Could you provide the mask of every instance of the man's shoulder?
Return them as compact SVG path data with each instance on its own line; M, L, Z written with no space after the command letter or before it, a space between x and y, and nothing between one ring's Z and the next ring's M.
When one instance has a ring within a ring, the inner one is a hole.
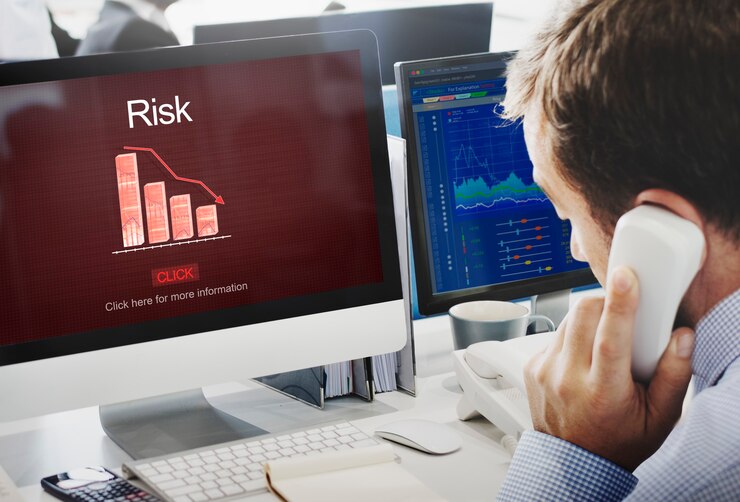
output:
M728 486L740 487L740 437L737 427L740 405L740 359L736 359L727 369L717 384L705 389L694 397L681 421L657 452L640 466L634 473L640 481L632 495L637 499L649 499L654 496L660 499L694 497L702 493L719 495L713 500L732 500L722 495Z

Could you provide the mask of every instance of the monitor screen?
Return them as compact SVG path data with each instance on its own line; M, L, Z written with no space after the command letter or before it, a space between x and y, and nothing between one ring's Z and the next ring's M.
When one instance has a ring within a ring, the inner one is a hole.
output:
M398 263L374 38L369 32L348 32L318 39L258 41L13 65L4 68L0 84L0 265L0 364L7 364L336 310L400 298Z
M505 67L509 54L481 54L400 64L396 66L403 135L408 143L409 184L415 266L420 310L422 314L438 313L465 299L512 299L595 282L586 264L575 260L570 253L570 223L559 219L551 203L532 179L532 170L520 123L510 123L500 117L500 104L505 94Z
M400 61L475 53L489 50L491 33L493 6L492 2L470 4L438 5L408 8L376 10L361 12L342 12L322 14L318 16L195 26L193 35L194 43L207 43L221 41L357 29L368 29L374 32L378 39L382 84L394 84L393 63Z

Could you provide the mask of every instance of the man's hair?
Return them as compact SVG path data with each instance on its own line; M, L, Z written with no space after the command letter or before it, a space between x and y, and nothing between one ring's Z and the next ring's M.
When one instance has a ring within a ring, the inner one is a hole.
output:
M608 234L639 192L652 187L674 191L693 203L706 219L731 239L740 242L740 2L736 0L588 0L574 2L560 9L526 49L522 50L510 65L504 109L506 117L517 120L534 108L540 110L547 145L564 179L584 196L593 214Z

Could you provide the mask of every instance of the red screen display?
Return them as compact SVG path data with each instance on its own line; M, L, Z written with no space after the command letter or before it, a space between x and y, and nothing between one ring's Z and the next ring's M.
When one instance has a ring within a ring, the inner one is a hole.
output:
M0 301L0 344L11 344L377 283L383 280L359 51L334 53L57 81L0 88Z

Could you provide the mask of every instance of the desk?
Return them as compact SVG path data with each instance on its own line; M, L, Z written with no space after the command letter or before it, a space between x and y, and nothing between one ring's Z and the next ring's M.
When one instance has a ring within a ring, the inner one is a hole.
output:
M378 394L374 403L367 403L355 398L330 399L325 410L315 410L252 382L231 383L207 388L206 393L213 403L258 425L269 423L264 427L273 432L306 427L317 423L348 420L370 435L377 426L402 418L424 418L448 424L461 434L463 445L459 451L446 456L430 456L400 445L393 445L402 465L439 494L451 500L490 500L500 487L505 476L510 456L499 444L502 433L482 418L466 422L458 421L454 411L461 392L451 369L452 341L446 316L415 321L418 371L416 398L399 392ZM118 469L129 457L106 436L99 423L97 406L0 425L0 462L19 487L23 496L29 501L56 500L43 492L38 482L41 477L82 465L99 464ZM269 493L249 500L275 500ZM302 423L295 422L300 414Z

